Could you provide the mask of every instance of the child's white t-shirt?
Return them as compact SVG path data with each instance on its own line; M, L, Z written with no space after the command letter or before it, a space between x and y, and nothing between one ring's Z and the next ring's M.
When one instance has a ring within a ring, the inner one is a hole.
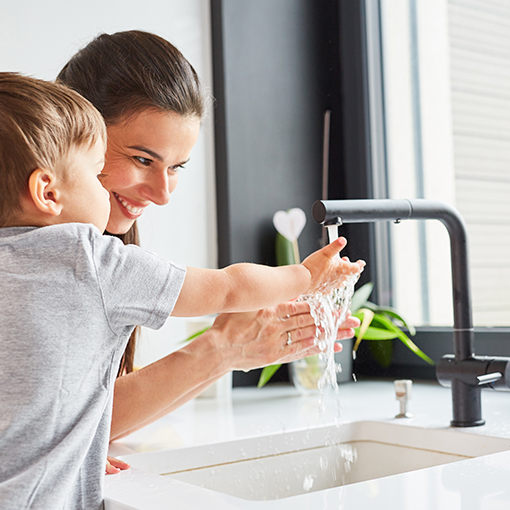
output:
M185 268L166 261L135 246L125 246L119 239L103 235L92 225L64 224L40 228L20 227L0 229L0 500L2 508L75 509L95 510L102 507L102 489L110 429L113 388L121 357L135 324L155 329L162 326L174 307L185 277Z

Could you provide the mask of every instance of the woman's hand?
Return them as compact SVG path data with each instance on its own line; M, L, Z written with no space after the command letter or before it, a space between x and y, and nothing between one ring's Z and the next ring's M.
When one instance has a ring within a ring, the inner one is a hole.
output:
M316 332L314 321L311 315L308 303L291 301L277 306L251 313L234 313L222 314L218 316L209 332L212 336L216 349L221 352L226 370L248 370L274 364L290 362L311 355L317 354L321 351L314 343ZM354 336L354 328L359 326L359 320L349 315L338 330L337 340L343 340ZM335 352L339 352L342 348L341 344L335 344Z
M336 288L339 288L342 282L349 276L361 273L365 265L365 261L350 262L347 257L341 258L337 255L345 246L347 242L345 238L341 237L319 250L313 253L305 259L302 263L309 271L311 275L311 283L307 294L311 294L315 292L326 293Z
M119 439L171 412L193 398L224 374L235 369L248 370L268 365L288 362L320 352L314 344L315 326L307 302L288 302L278 306L251 313L228 313L219 315L210 329L179 350L139 370L116 379L112 421L111 440ZM337 339L342 340L354 336L354 327L359 327L359 320L349 316L339 329ZM106 473L117 473L119 469L128 469L128 465L110 457ZM341 351L341 344L335 344L335 351Z

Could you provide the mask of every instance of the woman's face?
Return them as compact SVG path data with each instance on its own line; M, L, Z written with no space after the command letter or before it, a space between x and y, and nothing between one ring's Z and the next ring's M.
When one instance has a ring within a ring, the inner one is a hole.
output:
M179 169L189 160L191 150L197 140L201 121L196 116L184 117L176 113L153 110L147 110L135 116L108 127L108 140L105 165L101 182L110 194L111 212L107 227L107 231L113 234L122 234L128 231L136 219L140 217L147 206L153 203L160 205L168 203L170 195L177 185Z

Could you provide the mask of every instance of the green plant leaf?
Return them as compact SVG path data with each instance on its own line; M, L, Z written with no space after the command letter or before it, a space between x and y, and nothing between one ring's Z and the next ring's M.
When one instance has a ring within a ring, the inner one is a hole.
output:
M369 327L366 331L363 337L364 340L378 341L381 340L388 340L398 338L398 335L394 332L386 329L382 329L377 327ZM359 328L355 328L356 337L358 337Z
M359 311L364 306L368 299L373 289L373 283L369 282L358 289L353 295L351 302L351 311L353 314Z
M357 339L353 348L354 353L356 351L364 337L374 317L374 313L370 310L364 308L359 310L354 314L361 322L360 328L357 328L356 335Z
M193 340L204 333L211 328L208 326L191 335L182 341L185 343L189 342Z
M410 335L415 335L415 328L410 324L399 314L392 308L379 306L367 300L373 289L373 283L368 283L363 286L354 293L351 308L353 315L361 320L361 326L355 329L355 334L357 339L353 349L355 352L363 339L368 340L375 340L382 344L386 341L397 338L405 344L412 352L431 365L435 364L433 360L416 346L400 327L404 327L408 330ZM391 362L390 358L391 352L389 348L381 346L377 347L371 345L370 349L381 365L388 366Z
M374 321L374 326L391 331L395 331L396 328L400 331L401 331L399 326L392 322L390 318L384 314L380 313L375 313L374 316L373 323ZM391 325L387 322L390 321Z
M259 380L257 386L258 388L262 388L271 378L281 366L281 364L276 364L278 365L271 365L263 368L262 372L259 378Z
M399 322L404 327L408 330L410 335L414 336L416 333L415 327L410 324L399 314L393 308L387 307L382 307L375 304L367 301L365 304L366 308L367 308L377 313L385 314Z
M382 308L380 311L385 314L398 321L408 330L410 335L413 336L416 334L416 331L413 325L412 325L408 322L399 314L394 310L390 308Z
M296 263L295 258L295 254L293 244L278 232L276 233L275 246L276 262L278 266L292 265Z
M386 317L382 314L377 314L377 321L383 324L389 331L393 331L398 339L402 341L411 351L422 359L426 362L431 365L435 365L435 362L418 347L401 329L392 322L390 318Z
M435 362L427 355L406 335L402 334L399 338L404 344L408 348L415 354L429 364L433 366L435 365Z

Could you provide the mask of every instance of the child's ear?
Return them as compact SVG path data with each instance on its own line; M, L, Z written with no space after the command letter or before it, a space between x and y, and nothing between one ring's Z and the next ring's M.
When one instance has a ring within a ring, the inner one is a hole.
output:
M35 169L30 176L28 184L29 192L35 206L42 212L54 216L58 216L62 211L63 206L60 201L60 193L56 185L57 178L53 172L40 169Z

